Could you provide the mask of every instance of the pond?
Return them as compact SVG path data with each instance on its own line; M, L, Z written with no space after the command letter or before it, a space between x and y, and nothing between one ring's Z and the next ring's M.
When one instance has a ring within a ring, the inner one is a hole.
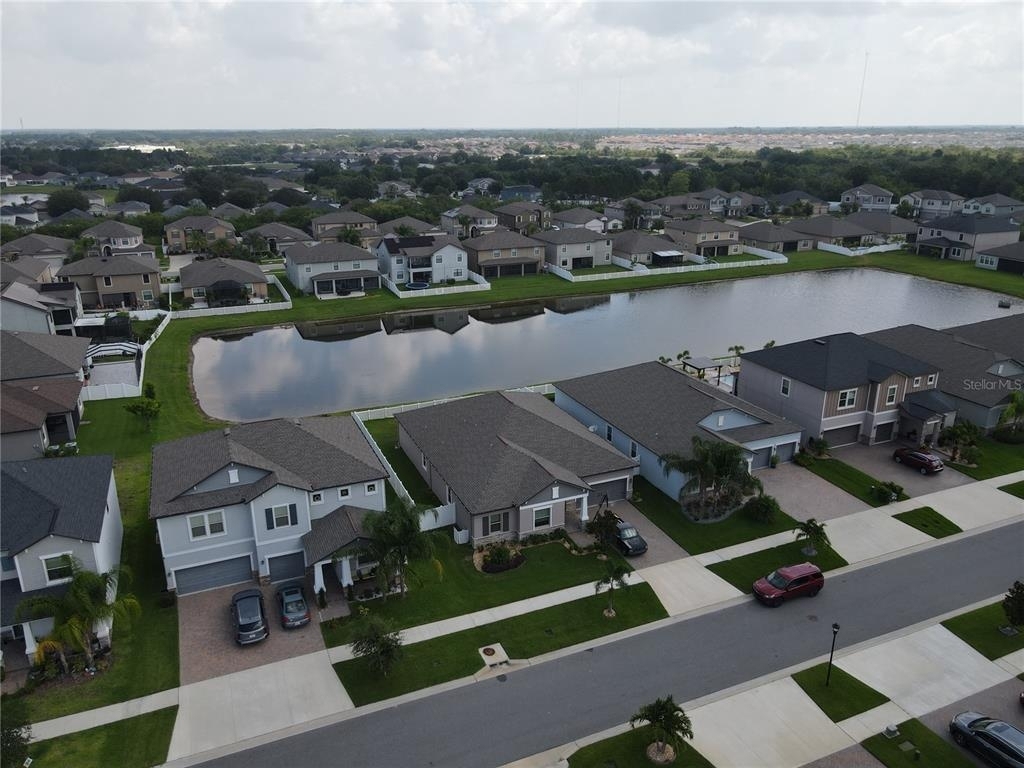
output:
M199 338L194 345L193 381L202 410L215 418L237 421L318 414L555 381L689 351L692 356L723 356L735 345L756 350L772 339L778 344L844 331L863 333L912 322L939 329L1024 311L1024 302L1014 298L1011 309L998 308L998 294L899 274L860 269L799 273L598 296L558 299L509 307L406 313L357 322L309 323L264 329L243 335Z

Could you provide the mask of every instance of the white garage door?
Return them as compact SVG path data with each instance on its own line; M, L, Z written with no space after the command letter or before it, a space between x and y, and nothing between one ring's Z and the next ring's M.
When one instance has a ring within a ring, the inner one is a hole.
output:
M287 555L269 558L268 561L270 581L274 583L287 580L300 578L304 575L305 565L303 552L298 552Z
M851 426L829 430L823 432L823 438L830 447L836 447L856 443L858 440L860 429L859 425L851 425Z
M190 568L175 570L175 580L178 594L181 595L233 584L252 581L251 559L248 555L241 557Z

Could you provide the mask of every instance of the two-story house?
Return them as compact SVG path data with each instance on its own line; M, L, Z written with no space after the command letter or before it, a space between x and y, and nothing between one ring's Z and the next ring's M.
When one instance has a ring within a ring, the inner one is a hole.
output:
M169 253L202 252L212 243L222 239L232 243L236 242L236 232L232 223L207 215L194 215L181 218L164 226L165 249Z
M111 456L76 456L25 461L4 461L0 468L0 492L4 500L0 512L0 633L4 640L6 654L22 644L27 663L31 664L39 641L52 633L53 617L30 618L18 615L18 606L28 597L58 597L66 593L71 575L67 556L76 559L83 569L100 573L110 572L120 564L122 538L122 522ZM111 622L100 622L94 628L100 642L109 645Z
M411 216L402 216L380 223L379 230L382 237L391 234L401 237L408 237L427 234L438 234L443 232L438 226Z
M83 383L77 379L49 377L0 383L0 455L3 461L36 459L46 456L50 447L75 442L83 410L81 395Z
M55 273L72 254L74 245L74 240L32 233L3 244L0 250L4 261L12 261L21 256L30 257L44 261L51 267L51 273Z
M358 234L364 231L376 230L377 222L370 217L355 211L347 210L335 210L312 219L312 231L317 240L339 240L344 230L354 230Z
M141 257L151 259L156 259L155 248L144 242L142 229L136 226L113 220L108 220L82 231L81 237L87 240L89 244L87 255L108 257L119 256Z
M909 431L901 427L901 408L905 403L928 397L925 393L936 389L940 371L936 366L854 333L842 333L749 352L742 354L742 371L738 384L738 395L745 400L802 426L808 437L823 439L832 447L856 443L872 444L889 441ZM931 421L931 427L938 431L945 418ZM917 437L922 440L926 436L919 432ZM947 414L951 424L953 415Z
M242 232L243 241L250 243L262 241L267 253L274 254L283 254L286 250L295 245L311 246L316 244L317 240L304 231L278 222L271 222Z
M608 218L590 209L577 207L566 210L553 213L551 217L551 225L560 229L585 228L600 233L609 231ZM617 228L621 230L621 220L619 224Z
M907 203L912 209L914 218L920 221L926 221L940 217L944 217L961 213L964 207L965 197L946 190L923 189L908 193L900 198L900 203Z
M1008 217L993 217L976 214L961 214L923 222L918 226L915 253L962 261L974 261L978 253L1000 246L1018 242L1020 235L1019 226Z
M451 281L463 281L468 279L469 265L468 253L457 238L447 234L404 237L387 236L381 239L375 250L379 272L398 285L415 282L424 283L443 283Z
M354 292L363 292L380 288L380 276L375 255L364 249L344 242L323 242L311 247L296 244L285 252L286 273L291 283L302 292L321 297L331 297L349 295Z
M106 211L107 215L130 218L134 218L151 212L150 203L132 200L131 201L115 202L108 205Z
M115 254L90 257L66 264L58 270L57 277L59 281L75 283L78 287L83 307L112 309L125 308L152 308L158 303L160 292L160 266L155 258L138 255Z
M342 555L339 551L354 541L342 533L369 511L385 510L387 472L352 416L273 420L241 424L156 445L153 449L150 519L155 519L168 589L184 594L257 579L271 583L303 577L312 568L315 591L324 585L324 568L333 569L342 585L351 585L359 566L356 554Z
M973 198L964 202L963 213L967 214L978 213L993 216L1004 216L1024 211L1024 202L999 193Z
M538 274L544 261L544 243L513 231L497 231L492 233L462 241L461 245L468 254L470 269L487 279L508 276L518 276Z
M585 228L573 228L560 230L549 230L534 233L533 238L544 243L546 264L569 270L608 266L612 265L612 241L610 235L598 233Z
M742 252L742 246L739 239L739 227L717 219L709 218L697 218L693 219L672 219L665 222L665 233L675 243L690 253L694 253L706 259L718 256L736 255Z
M34 283L18 280L9 281L0 280L0 327L6 330L51 334L75 335L74 321L84 313L80 292L76 284L57 282Z
M893 193L873 184L863 184L842 192L841 197L841 204L845 204L850 210L864 210L889 212L892 206Z
M443 212L441 216L441 230L457 238L474 238L494 231L498 226L498 218L496 213L490 212L468 204L464 204Z
M230 221L240 217L250 214L250 211L228 202L225 202L211 210L210 214L215 218L226 221Z
M609 221L614 220L622 222L623 227L631 229L652 229L655 222L662 218L662 208L657 203L644 201L634 197L627 198L607 204L604 209L604 214Z
M512 202L495 209L498 224L510 230L529 235L540 230L549 229L551 225L551 210L536 202Z

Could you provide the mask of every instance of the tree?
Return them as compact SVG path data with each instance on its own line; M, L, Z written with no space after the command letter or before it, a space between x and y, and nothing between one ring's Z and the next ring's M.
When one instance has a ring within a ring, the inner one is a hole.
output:
M742 352L745 351L745 347L741 345L735 345L728 348L730 352L734 354L737 359L741 356Z
M344 228L339 235L339 242L345 243L358 246L361 244L361 239L357 230L350 228Z
M88 211L89 207L89 201L85 194L75 189L64 188L53 191L49 196L47 203L47 211L51 217L56 217L76 208L83 211Z
M639 224L643 214L643 209L635 200L629 200L626 205L624 214L625 218L624 229L639 229Z
M686 195L690 190L690 175L687 171L681 170L672 174L666 185L666 193L669 195Z
M681 362L691 357L691 352L687 349L681 350L681 352L677 354L676 359Z
M162 196L154 190L149 189L132 185L123 185L118 189L117 202L139 201L149 205L151 212L158 213L164 209L164 201Z
M681 488L679 494L679 500L682 505L686 496L694 492L698 493L698 504L702 513L705 507L708 490L713 485L715 469L711 461L709 442L696 435L692 439L692 450L689 456L677 453L667 453L660 457L666 478L673 471L683 474L687 479Z
M394 630L388 620L380 616L364 614L357 623L353 633L352 651L355 656L366 659L371 669L386 677L402 654L402 644L401 633Z
M738 445L718 440L707 440L695 435L692 439L691 455L685 456L674 452L660 456L666 476L674 470L686 475L687 479L680 491L679 500L682 505L686 496L696 492L698 496L699 517L704 517L708 502L711 501L711 517L717 517L723 502L734 503L740 495L751 493L759 487L760 483L748 473L743 449Z
M311 200L308 196L294 189L288 187L284 187L275 191L269 195L269 200L291 207L298 207L306 205Z
M967 448L975 446L981 434L980 428L969 422L959 421L953 425L945 428L940 432L939 441L940 445L948 445L950 452L950 457L953 462L960 459L962 454Z
M187 247L193 252L197 254L205 253L207 246L207 240L205 232L196 228L188 235L187 242Z
M902 199L895 210L895 215L901 218L908 219L912 219L914 213L912 204L908 201Z
M586 529L588 533L592 535L604 546L610 546L613 542L617 531L618 519L609 507L605 507L596 514L588 523Z
M161 403L153 398L143 397L123 406L126 411L138 417L144 422L144 426L147 431L151 429L153 424L159 415L161 408Z
M92 667L94 662L93 649L96 625L114 620L127 622L139 615L141 611L138 601L133 595L123 592L110 599L116 592L119 584L126 585L131 577L127 566L119 566L107 572L98 573L84 569L80 561L65 554L63 566L70 579L65 594L58 596L50 595L27 598L20 603L15 612L17 618L28 619L53 618L54 624L51 634L40 643L37 652L37 660L44 658L47 651L59 647L62 664L66 669L64 650L68 648L84 652L88 666Z
M224 195L224 201L250 211L259 203L259 198L258 194L255 190L244 187L228 190Z
M20 696L4 696L2 734L0 738L0 756L2 768L21 768L28 756L28 746L31 739L31 728L25 710L25 698Z
M684 739L693 739L692 723L681 706L675 703L672 695L668 695L640 708L629 720L631 728L635 728L638 723L648 723L655 737L655 753L660 763L672 759L666 754L670 745L677 750Z
M1018 580L1014 582L1001 604L1009 624L1015 626L1024 626L1024 583Z
M808 520L798 523L794 530L797 541L806 540L807 544L803 547L802 552L809 557L815 557L818 553L818 548L825 548L830 547L830 541L825 529L825 523L819 522L814 518L809 518Z
M393 571L397 577L401 595L405 597L407 590L406 574L409 561L416 559L431 558L436 569L440 570L440 563L433 556L433 546L430 536L420 529L420 513L413 507L394 502L385 511L368 513L364 520L364 525L373 543L369 545L378 557L379 571L383 570L387 574Z
M1020 390L1015 390L1011 395L1010 402L1001 415L999 421L1000 426L1006 424L1011 432L1015 432L1024 430L1024 391Z
M607 588L608 594L608 604L604 612L605 617L614 618L616 614L613 603L614 592L616 588L625 589L628 585L627 577L630 571L625 565L614 559L607 559L605 563L605 574L595 584L595 592L600 593L603 588Z

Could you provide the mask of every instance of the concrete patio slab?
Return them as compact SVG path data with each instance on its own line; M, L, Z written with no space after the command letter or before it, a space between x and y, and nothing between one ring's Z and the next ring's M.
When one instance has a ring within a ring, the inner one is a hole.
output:
M891 701L838 723L839 727L855 741L860 742L880 733L890 724L897 724L910 719L910 715L895 703Z
M795 463L784 463L775 468L757 472L756 476L763 484L765 493L775 497L784 511L799 522L814 518L820 521L844 516L863 509L867 506L860 500Z
M650 585L670 616L676 616L742 595L740 591L706 569L694 557L645 568L638 572L639 576Z
M748 768L752 766L771 766L775 768L794 768L851 746L854 741L836 725L832 723L791 678L784 678L697 708L689 712L695 736L692 745L718 768Z
M963 529L967 530L1015 517L1024 516L1024 500L999 490L997 485L1005 485L1012 481L1008 480L997 484L977 483L918 498L919 506L924 505L930 506Z
M832 450L833 456L883 482L891 481L901 485L908 496L917 497L975 482L972 478L957 471L950 466L938 473L923 476L919 471L895 462L893 458L893 451L899 447L910 446L901 442L889 442L873 446L857 445L846 446Z
M1012 677L1010 673L986 659L939 624L851 654L836 660L837 666L883 694L913 717L941 708L952 702L998 684Z
M931 536L891 517L888 508L868 509L846 517L830 520L826 527L833 549L851 564L894 552L919 544L934 541Z

